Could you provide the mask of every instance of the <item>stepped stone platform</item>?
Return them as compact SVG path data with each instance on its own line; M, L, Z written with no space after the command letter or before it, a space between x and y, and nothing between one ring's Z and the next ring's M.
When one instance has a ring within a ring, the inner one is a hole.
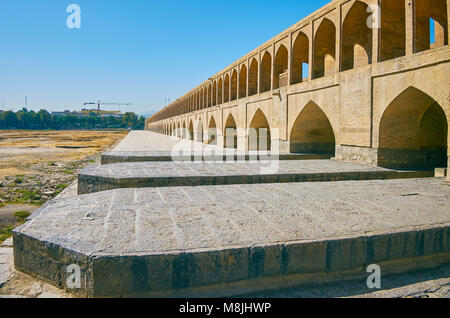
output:
M433 177L435 171L398 171L361 165L352 163L329 160L292 160L288 161L223 162L156 162L122 163L88 167L82 170L78 176L78 194L85 194L121 188L185 186L268 183L307 182L390 179Z
M448 186L443 185L443 179L424 178L420 179L269 184L123 189L119 189L52 201L36 211L27 222L14 231L14 258L16 268L65 289L68 265L75 264L81 268L81 288L71 291L82 296L228 296L307 283L313 283L359 277L365 281L368 276L366 269L369 264L379 264L384 274L420 268L427 268L450 262L450 192Z
M128 151L124 152L116 151L106 152L101 154L101 165L106 164L130 162L159 162L172 161L176 162L195 161L210 161L214 162L219 161L241 161L260 160L264 161L271 160L302 160L325 159L330 159L332 155L324 154L313 154L287 153L273 154L269 152L256 152L248 151L241 154L234 150L224 150L220 151L200 151L196 152L194 151L174 153L170 151Z

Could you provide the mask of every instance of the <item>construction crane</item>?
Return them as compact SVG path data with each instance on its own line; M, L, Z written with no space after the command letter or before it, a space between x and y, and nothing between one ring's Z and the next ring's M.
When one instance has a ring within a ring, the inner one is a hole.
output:
M130 106L134 104L130 103L125 103L107 102L103 102L99 100L97 101L99 102L90 102L84 103L84 106L89 105L97 105L97 111L101 112L101 105L115 105L119 106L119 110L120 110L120 106Z

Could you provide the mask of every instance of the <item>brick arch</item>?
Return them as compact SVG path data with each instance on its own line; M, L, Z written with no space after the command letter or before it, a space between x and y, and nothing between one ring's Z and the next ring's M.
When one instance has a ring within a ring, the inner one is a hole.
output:
M282 87L287 86L288 57L289 54L287 49L285 45L280 45L280 46L277 51L275 56L274 69L274 79L273 77L274 84L274 88L276 89Z
M335 73L336 61L336 27L334 23L328 18L324 18L321 22L319 27L316 32L314 40L313 72L313 77L317 78L333 74Z
M335 130L333 127L329 118L320 106L318 106L314 101L309 101L297 116L291 129L289 138L290 146L290 152L295 153L320 153L334 155L336 144Z
M270 125L267 117L259 107L254 114L250 122L248 132L248 145L249 150L271 150L271 138Z
M259 75L258 68L258 61L254 58L253 58L250 65L249 69L248 80L249 81L248 94L250 96L257 94L258 90L258 73Z
M261 60L260 71L259 81L260 89L260 93L266 92L271 90L272 80L271 76L272 62L272 57L270 53L266 51L263 56Z
M194 130L193 121L192 118L189 122L188 131L189 132L188 136L190 140L194 140Z
M368 5L360 0L354 2L344 19L343 18L341 48L341 71L347 70L370 64L372 59L372 29L368 28L367 21L371 14L368 10Z
M225 148L237 148L237 124L234 116L230 113L225 121L223 131L223 136L224 140L223 144Z
M303 64L309 64L309 39L307 35L303 32L299 32L294 42L292 50L292 63L291 80L291 84L301 83L305 77L308 77L308 74L303 74Z
M448 131L448 118L444 110L440 104L428 94L412 86L410 86L393 99L389 104L381 117L379 125L378 165L391 168L401 168L410 169L444 167L447 165Z
M207 144L217 145L218 133L217 124L213 115L212 114L208 124L207 135Z

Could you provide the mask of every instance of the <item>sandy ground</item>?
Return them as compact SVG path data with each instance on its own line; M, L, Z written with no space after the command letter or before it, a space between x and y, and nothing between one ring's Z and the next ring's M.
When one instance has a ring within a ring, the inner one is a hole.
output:
M75 180L78 172L87 165L99 163L99 154L104 151L109 150L127 135L128 131L36 131L0 130L0 244L12 227L16 226L21 222L13 213L26 211L30 213L47 201L52 199L58 195Z
M9 130L0 130L0 181L7 176L11 176L31 174L39 174L41 171L33 166L40 163L69 162L77 161L102 151L106 150L126 136L127 131L31 131Z

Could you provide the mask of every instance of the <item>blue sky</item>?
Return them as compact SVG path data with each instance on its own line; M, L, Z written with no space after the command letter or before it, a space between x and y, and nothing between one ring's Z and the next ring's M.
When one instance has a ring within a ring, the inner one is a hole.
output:
M134 106L124 106L120 110L140 113L157 111L164 106L165 98L176 99L214 74L327 3L329 0L300 1L280 0L214 1L194 0L190 1L114 0L0 0L0 109L15 109L23 108L27 95L29 108L37 110L44 108L52 111L65 109L76 110L81 108L83 103L99 100L111 102L131 102ZM81 29L70 29L65 25L68 15L65 8L73 3L81 7ZM104 109L113 109L117 107L109 106ZM3 97L7 105L3 108Z

